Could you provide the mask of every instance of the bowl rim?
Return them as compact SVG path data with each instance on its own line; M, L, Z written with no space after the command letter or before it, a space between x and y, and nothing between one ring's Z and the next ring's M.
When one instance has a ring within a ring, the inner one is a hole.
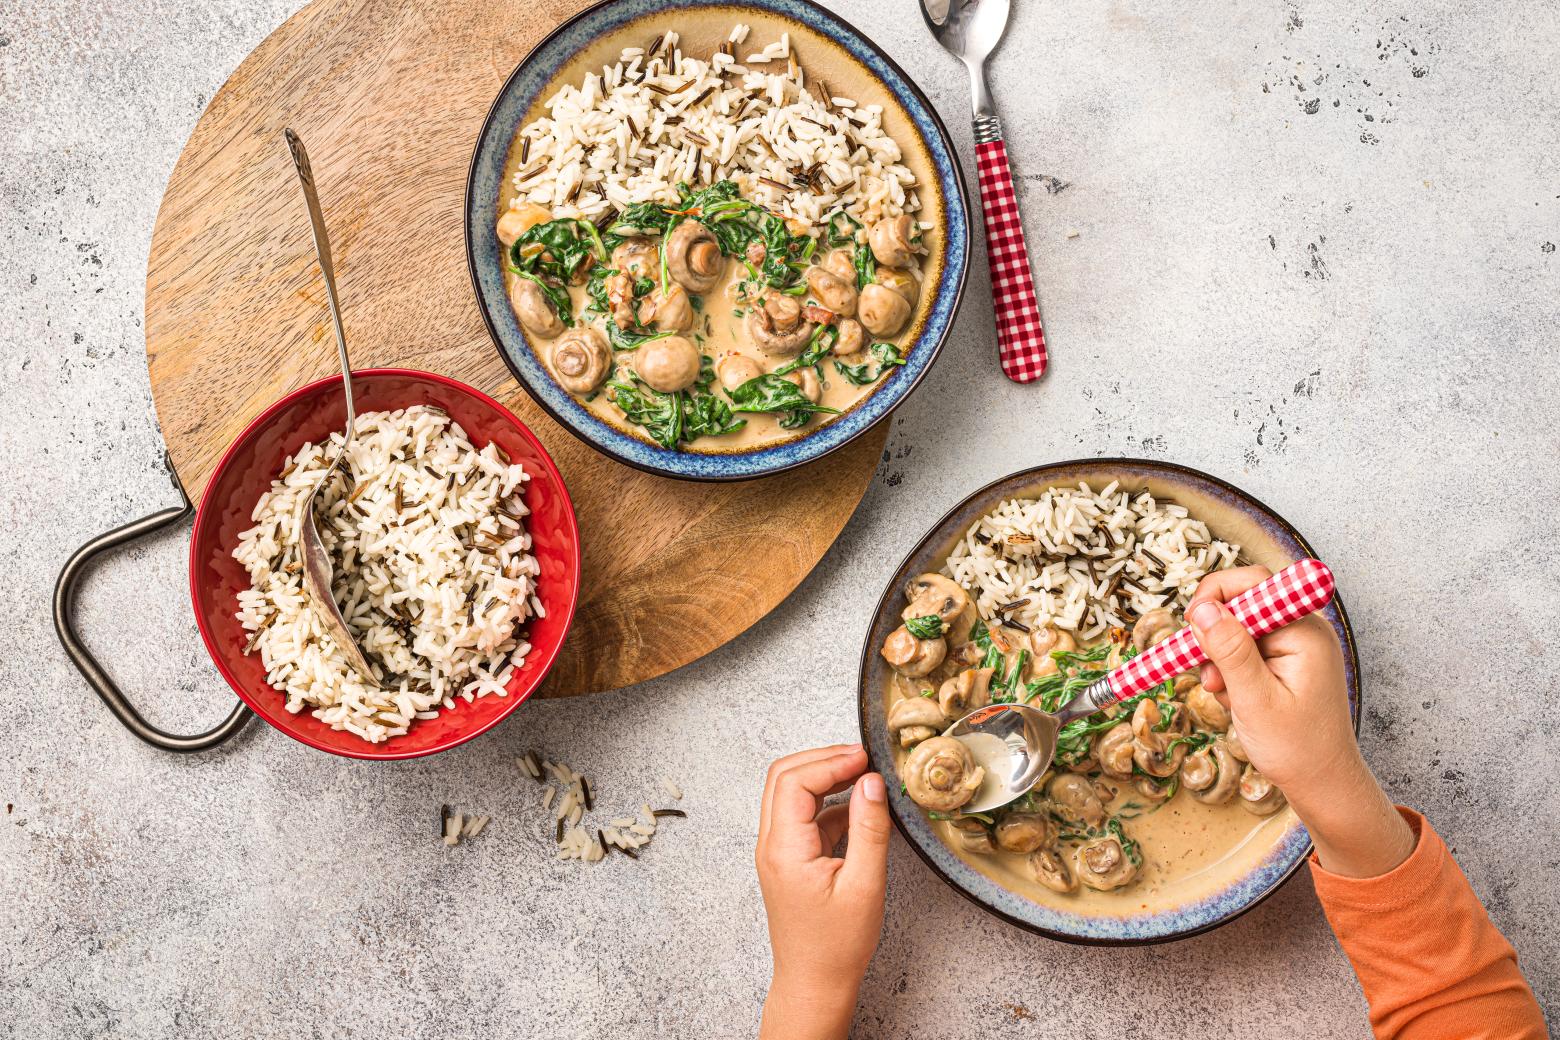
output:
M228 666L209 624L198 607L199 569L197 550L202 529L209 522L207 504L237 450L287 407L329 385L343 382L340 373L312 381L279 398L248 423L224 450L207 484L197 508L190 543L188 567L192 610L207 654L235 694L273 729L316 750L346 758L391 761L420 758L457 747L485 733L506 720L539 689L556 662L572 626L581 592L582 550L576 512L562 475L542 442L519 417L490 396L454 378L422 370L388 367L353 370L353 380L399 377L434 383L471 397L508 417L518 433L538 451L545 472L556 485L564 503L565 529L572 549L572 576L566 605L562 609L564 621L563 634L543 660L530 687L508 696L509 706L482 724L426 748L392 751L363 740L361 749L329 746L308 734L278 725L269 717L271 709L262 706Z
M995 478L962 498L933 522L896 565L868 623L859 660L857 697L860 740L869 757L869 769L888 775L884 767L893 764L874 761L867 712L870 668L874 649L871 643L872 630L898 590L896 579L933 540L948 536L945 528L970 505L983 498L995 498L998 487L1018 482L1044 483L1050 474L1081 466L1131 466L1163 471L1170 475L1205 482L1247 504L1253 505L1294 539L1310 556L1316 555L1309 541L1284 517L1250 493L1218 477L1192 467L1170 461L1115 456L1078 458L1026 467ZM1307 833L1303 850L1288 868L1246 904L1209 922L1160 935L1109 937L1085 936L1044 927L988 904L948 875L914 837L890 798L888 807L898 833L937 878L983 911L1032 934L1073 945L1109 947L1153 946L1183 940L1217 929L1241 917L1269 899L1292 878L1308 860L1314 846ZM1337 607L1345 659L1353 664L1356 696L1350 710L1353 730L1358 736L1364 693L1354 632L1341 596L1336 591L1331 604Z
M472 230L479 157L493 128L501 104L532 58L578 23L606 9L631 0L597 0L557 25L525 53L498 89L473 143L462 210L463 233L468 271L476 303L493 348L522 388L553 420L582 442L614 461L652 475L696 483L733 483L778 475L828 457L884 423L911 396L934 367L958 317L967 285L973 241L973 217L968 185L955 141L935 106L911 76L870 37L837 12L813 0L786 0L833 22L860 41L905 82L914 99L922 106L949 156L957 200L945 200L948 209L962 212L967 246L952 289L946 327L931 345L931 355L922 369L886 405L882 414L843 440L815 454L807 454L751 472L697 473L652 465L625 454L591 436L554 408L509 356L482 291ZM762 6L738 0L709 0L702 4L692 5L735 9ZM805 443L812 434L766 447L759 451ZM730 453L730 458L752 457L758 451ZM860 403L864 404L878 395L876 390Z

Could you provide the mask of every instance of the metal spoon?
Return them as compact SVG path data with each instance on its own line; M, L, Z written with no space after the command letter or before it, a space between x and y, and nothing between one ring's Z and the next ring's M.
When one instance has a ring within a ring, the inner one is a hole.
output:
M1015 382L1026 383L1038 379L1045 372L1048 356L1020 214L1000 122L985 78L984 64L1003 36L1009 16L1010 0L919 0L923 17L934 38L951 54L963 61L969 71L978 177L980 185L996 319L999 356L1004 373Z
M1148 691L1208 660L1190 627L1186 627L1096 681L1053 714L1024 703L995 703L964 716L944 733L963 741L985 773L984 782L971 801L959 810L964 813L984 812L1001 807L1031 791L1052 763L1060 731L1066 724L1089 716L1109 705ZM1320 560L1303 559L1229 601L1227 608L1256 639L1313 613L1330 602L1334 589L1334 576Z
M316 521L315 502L322 489L330 482L354 437L355 416L351 370L339 311L330 246L312 171L304 144L291 128L282 131L302 187L311 223L314 243L325 286L329 312L332 319L343 376L346 404L346 427L343 441L330 464L305 501L300 526L300 540L304 585L328 632L349 663L366 682L374 683L375 677L351 633L332 594L332 564L321 539Z

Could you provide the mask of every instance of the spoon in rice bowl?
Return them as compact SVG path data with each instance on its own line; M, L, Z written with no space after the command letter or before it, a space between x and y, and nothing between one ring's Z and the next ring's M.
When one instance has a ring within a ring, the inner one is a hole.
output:
M1062 739L1088 740L1093 734L1085 725L1064 735L1062 729L1111 705L1143 695L1208 660L1190 627L1185 627L1092 683L1053 714L1020 702L989 704L959 719L943 734L961 741L983 773L980 786L961 813L986 812L1014 801L1033 789L1049 769ZM1256 639L1322 609L1332 598L1335 585L1332 573L1320 560L1303 559L1229 601L1226 607ZM1121 719L1108 720L1113 727Z
M315 502L320 493L331 481L338 467L343 464L354 437L355 417L351 371L338 304L331 251L310 163L303 141L288 127L283 133L304 194L342 368L346 405L346 426L343 439L329 465L304 502L298 527L304 586L326 630L349 664L368 684L375 681L373 673L351 633L332 594L333 566L320 536L315 513Z

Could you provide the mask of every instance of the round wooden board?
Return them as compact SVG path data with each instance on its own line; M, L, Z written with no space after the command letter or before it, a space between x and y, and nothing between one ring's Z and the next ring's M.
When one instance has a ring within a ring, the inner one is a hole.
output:
M820 462L782 476L736 485L682 483L651 476L607 460L550 419L513 380L482 325L466 266L461 216L468 163L484 116L505 77L537 41L582 5L576 0L493 0L480 4L361 0L313 0L251 53L208 105L175 167L158 215L148 266L145 328L152 389L163 433L185 489L198 503L221 452L254 416L289 390L338 370L303 200L280 133L293 126L308 145L332 239L349 345L355 367L403 366L450 374L498 398L533 429L553 453L577 508L585 553L583 592L574 629L541 695L564 696L615 689L662 675L724 645L776 606L815 566L857 506L880 458L888 424Z

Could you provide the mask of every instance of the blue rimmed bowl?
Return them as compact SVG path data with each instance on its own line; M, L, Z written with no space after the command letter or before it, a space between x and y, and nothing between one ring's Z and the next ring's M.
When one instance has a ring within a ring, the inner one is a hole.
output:
M540 406L579 438L615 460L663 476L700 481L729 481L762 477L803 465L839 449L887 417L910 394L932 366L953 323L965 283L971 244L968 194L952 142L931 103L892 59L842 18L808 0L743 0L737 4L698 0L602 0L563 23L532 50L503 85L482 128L471 163L465 202L465 226L468 262L480 310L494 343L515 377ZM704 35L718 43L737 21L753 25L755 38L771 39L788 30L802 64L816 75L820 63L834 93L884 107L884 123L904 151L904 162L916 175L923 205L921 216L938 222L932 253L922 266L927 278L906 346L907 362L851 409L822 426L783 441L749 450L720 453L668 450L595 415L554 381L518 323L506 295L503 248L495 233L512 147L517 130L543 112L542 104L558 87L615 60L623 46L644 46L667 29L679 32L686 41Z
M1196 935L1231 921L1267 898L1298 870L1312 847L1306 830L1289 806L1264 822L1255 839L1236 851L1216 879L1199 875L1180 884L1166 884L1150 906L1124 892L1119 910L1081 909L1070 897L1043 893L1044 901L1021 894L954 853L942 840L922 810L902 792L896 777L895 744L887 727L885 697L892 675L877 651L888 634L901 623L902 588L913 575L938 570L972 523L1005 499L1036 497L1049 487L1087 483L1097 491L1115 480L1187 507L1193 517L1205 521L1216 538L1240 544L1245 558L1276 571L1301 558L1315 556L1310 544L1282 517L1243 491L1215 477L1176 464L1132 459L1091 459L1052 464L1014 473L974 492L942 517L911 551L893 575L877 607L862 651L859 685L860 728L873 768L887 776L890 808L898 829L929 867L959 893L992 914L1029 931L1072 943L1122 946L1165 942ZM1336 597L1320 615L1333 628L1344 651L1346 683L1356 730L1360 711L1359 665L1353 635L1341 600Z

